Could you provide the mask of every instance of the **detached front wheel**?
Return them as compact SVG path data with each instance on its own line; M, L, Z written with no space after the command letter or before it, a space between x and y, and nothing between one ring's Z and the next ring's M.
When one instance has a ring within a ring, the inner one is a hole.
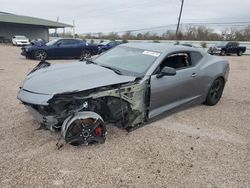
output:
M62 127L62 133L65 140L68 143L75 146L84 145L98 144L102 144L105 143L107 131L104 123L102 117L97 114L93 112L80 112L75 115L66 119Z
M219 101L222 95L224 88L225 82L224 84L224 79L220 77L221 78L217 78L212 84L209 91L206 99L205 104L211 106L216 105Z

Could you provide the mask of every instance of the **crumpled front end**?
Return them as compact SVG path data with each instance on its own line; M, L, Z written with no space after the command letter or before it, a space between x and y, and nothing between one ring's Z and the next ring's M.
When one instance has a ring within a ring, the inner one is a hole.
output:
M33 117L40 123L47 126L49 129L59 123L58 120L58 116L56 116L56 113L52 110L54 109L50 109L48 102L53 96L54 95L50 95L35 93L26 90L22 88L21 88L18 94L17 98L22 102Z
M75 145L101 144L105 142L106 134L106 123L112 123L116 126L130 131L139 127L147 118L148 100L149 102L148 93L149 93L148 82L132 76L120 75L111 70L97 65L80 62L80 63L56 65L52 66L46 62L40 62L28 75L25 80L23 86L20 90L17 97L26 107L33 116L44 128L52 130L61 130L62 135L67 143Z
M79 112L90 111L97 113L103 118L105 122L111 122L122 128L128 129L128 130L140 125L146 118L145 96L147 85L146 83L128 83L126 84L121 84L114 86L108 86L102 87L80 92L65 93L50 95L30 92L22 88L19 92L17 98L22 101L28 110L37 121L51 130L60 128L65 119L70 116Z

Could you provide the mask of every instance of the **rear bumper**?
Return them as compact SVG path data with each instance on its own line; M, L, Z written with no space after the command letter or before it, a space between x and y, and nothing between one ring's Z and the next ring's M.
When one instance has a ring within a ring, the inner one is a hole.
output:
M225 75L224 73L225 76L224 77L226 83L228 80L229 73L230 69L229 65L228 65L225 70Z

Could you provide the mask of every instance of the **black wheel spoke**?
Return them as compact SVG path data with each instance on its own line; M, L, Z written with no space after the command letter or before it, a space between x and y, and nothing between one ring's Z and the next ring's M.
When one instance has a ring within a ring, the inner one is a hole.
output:
M101 144L105 142L105 137L96 136L92 136L88 138L87 141L89 143L100 143Z
M79 142L79 145L83 140L83 139L80 132L79 134L78 132L78 134L67 138L66 141L71 144L72 143Z
M80 129L78 130L83 130L84 128L84 126L81 120L79 119L78 119L74 121L75 125L76 126Z
M102 122L102 120L98 119L94 122L93 126L92 124L90 130L91 128L91 132L93 132L99 125L100 127L100 125Z
M213 100L217 100L217 93L215 91L212 96Z

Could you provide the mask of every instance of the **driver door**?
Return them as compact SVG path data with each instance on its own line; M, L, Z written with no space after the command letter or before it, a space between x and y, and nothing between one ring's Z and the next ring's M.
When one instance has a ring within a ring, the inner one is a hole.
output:
M183 54L177 53L179 54L172 54L171 57L167 57L161 64L155 72L151 77L151 94L150 105L149 118L156 116L164 112L172 109L181 105L195 100L200 97L202 92L200 88L201 84L200 77L197 66L192 65L191 59L188 53L181 53ZM176 75L170 76L164 76L160 78L157 78L157 74L166 66L176 69Z
M68 57L73 57L74 55L74 45L71 39L62 39L58 41L55 45L55 46L52 47L50 51L51 51L53 57L59 58Z

